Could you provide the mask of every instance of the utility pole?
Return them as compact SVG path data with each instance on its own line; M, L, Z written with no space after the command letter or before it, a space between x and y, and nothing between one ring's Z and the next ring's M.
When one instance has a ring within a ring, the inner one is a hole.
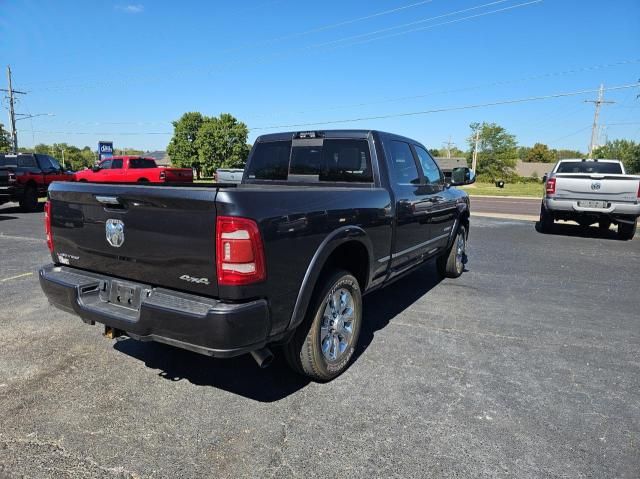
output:
M475 174L477 167L477 158L479 141L480 133L480 126L476 131L475 140L475 144L473 153L472 158L472 170Z
M10 132L12 140L12 152L17 153L18 144L17 137L17 132L15 124L16 120L16 116L14 107L15 103L14 94L26 94L26 92L19 91L12 89L12 78L10 66L7 66L8 89L0 89L0 91L8 92L9 96L9 114Z
M597 100L585 100L585 102L591 103L595 104L594 120L593 121L591 139L589 149L589 158L593 158L593 151L596 145L598 138L598 123L600 108L603 104L612 104L616 102L610 101L604 101L604 86L605 85L601 84L599 89L598 96Z
M454 147L455 147L455 143L452 142L451 137L450 135L449 138L447 142L443 142L444 145L446 145L447 154L447 158L451 158L451 148Z

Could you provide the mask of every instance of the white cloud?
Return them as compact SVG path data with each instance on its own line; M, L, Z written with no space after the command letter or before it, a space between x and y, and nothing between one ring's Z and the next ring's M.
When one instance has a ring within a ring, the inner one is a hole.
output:
M126 13L134 14L141 13L144 11L144 6L141 4L128 4L126 5L118 5L117 4L116 9L122 11Z

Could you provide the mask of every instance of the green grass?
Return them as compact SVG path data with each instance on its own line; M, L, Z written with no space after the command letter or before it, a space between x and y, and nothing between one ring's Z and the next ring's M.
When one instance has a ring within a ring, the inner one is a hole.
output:
M543 185L534 183L506 183L504 188L498 188L492 183L476 183L462 188L471 196L518 196L538 198L542 198Z

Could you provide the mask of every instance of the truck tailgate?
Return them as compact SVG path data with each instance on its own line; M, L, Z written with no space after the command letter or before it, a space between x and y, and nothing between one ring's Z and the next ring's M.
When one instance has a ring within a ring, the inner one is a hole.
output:
M210 296L217 296L215 257L215 226L216 220L215 199L218 188L195 188L78 183L53 183L49 190L55 262L135 281Z
M556 189L555 194L556 198L577 199L596 200L624 202L635 202L637 199L640 177L628 175L608 174L589 174L559 173L555 175L556 181Z

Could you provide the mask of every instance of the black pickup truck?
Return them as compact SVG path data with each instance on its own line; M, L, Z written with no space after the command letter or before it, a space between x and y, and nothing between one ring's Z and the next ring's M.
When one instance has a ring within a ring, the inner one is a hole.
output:
M270 134L258 138L252 148L241 184L150 186L76 183L52 183L45 210L47 242L54 262L39 271L40 285L53 305L79 316L88 324L103 323L107 337L122 335L141 340L154 340L219 358L251 353L262 368L272 360L271 346L281 346L292 368L318 381L329 380L345 370L355 349L362 322L362 295L383 286L434 257L441 276L456 277L463 273L470 212L468 195L452 186L474 182L474 174L467 168L456 169L449 184L425 147L409 138L376 131L344 130Z

